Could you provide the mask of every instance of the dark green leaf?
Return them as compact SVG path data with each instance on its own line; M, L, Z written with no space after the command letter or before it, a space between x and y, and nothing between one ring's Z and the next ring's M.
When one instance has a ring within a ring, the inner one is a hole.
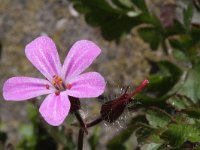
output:
M148 139L149 136L155 133L155 130L149 126L149 127L145 125L145 126L142 127L137 129L136 134L138 143L141 143Z
M192 38L195 42L199 43L200 39L200 35L199 37L200 33L200 28L198 27L193 26L191 30L191 34L190 32Z
M180 50L178 50L174 49L173 51L173 55L176 60L187 63L188 64L189 64L189 60L187 56Z
M185 112L189 117L193 118L200 119L200 108L198 107L190 107L183 110L183 112Z
M193 104L190 100L183 96L184 97L180 97L175 96L171 97L169 97L171 98L166 101L177 110L181 110L186 108L192 105Z
M140 10L136 10L132 3L128 0L124 1L118 0L112 0L112 2L108 2L107 0L92 0L94 1L88 0L73 0L74 6L75 9L80 12L85 14L85 18L88 24L92 25L93 26L98 26L101 28L102 34L107 40L111 40L118 39L124 34L128 33L133 27L141 23L139 16L141 12ZM126 6L130 3L130 7Z
M168 128L161 136L164 140L168 141L170 145L174 146L178 146L182 145L185 141L198 142L200 141L200 130L194 126L193 125L185 124L171 124Z
M184 24L187 31L191 30L190 29L190 27L192 19L193 12L193 8L192 4L188 5L188 7L185 11L184 9Z
M150 83L148 87L147 86L147 91L149 92L153 92L155 95L160 96L164 95L165 94L170 91L173 86L178 82L181 76L182 72L179 67L178 67L172 63L168 61L161 61L157 63L157 64L159 68L160 69L158 73L150 76L149 79Z
M163 129L160 130L160 127L157 131L156 129L155 132L150 135L147 139L146 141L149 143L155 143L160 144L164 143L164 140L159 137L159 136L163 131Z
M133 8L133 6L130 0L112 0L113 3L119 8L126 9L130 9L132 6Z
M177 20L175 20L173 26L166 29L165 28L166 32L165 30L165 36L168 37L176 35L178 35L178 36L186 33L186 28L185 30L184 25L181 24L183 23L181 23Z
M145 13L148 14L149 13L148 9L144 0L131 0L132 2L133 3L141 10Z
M179 40L175 39L169 39L170 45L175 49L181 50L185 49L185 48Z
M145 42L149 43L152 49L155 50L157 49L160 43L162 38L161 37L160 32L159 34L158 30L153 27L141 27L143 28L139 28L138 32L139 34Z
M163 113L163 112L159 110L149 109L146 114L146 118L151 126L155 128L161 127L162 128L163 128L171 122L171 117L170 119L169 115L165 115L168 113Z
M176 65L168 61L161 61L158 63L160 70L161 68L162 73L169 75L170 75L174 76L175 80L178 80L180 77L182 73L182 70Z

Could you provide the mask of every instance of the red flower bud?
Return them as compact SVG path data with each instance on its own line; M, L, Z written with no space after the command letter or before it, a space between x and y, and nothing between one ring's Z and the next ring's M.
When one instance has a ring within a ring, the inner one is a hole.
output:
M124 110L128 103L129 103L133 100L132 98L135 94L140 92L144 87L146 87L149 82L148 80L144 80L141 85L132 92L133 93L127 94L126 91L127 93L127 89L126 89L124 94L123 94L117 98L108 102L104 103L101 108L101 111L100 111L102 119L111 123L118 119L120 115L124 112Z

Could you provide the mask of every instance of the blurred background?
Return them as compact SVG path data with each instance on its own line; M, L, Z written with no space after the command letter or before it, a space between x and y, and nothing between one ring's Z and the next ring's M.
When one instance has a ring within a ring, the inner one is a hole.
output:
M137 5L133 7L131 1L127 0L122 1L102 0L95 0L88 5L89 0L42 0L36 0L32 1L28 0L0 0L0 86L2 90L4 81L13 76L21 76L42 77L39 73L26 58L24 51L25 45L40 35L47 35L51 37L56 44L61 60L63 61L73 43L81 39L87 39L96 43L103 51L88 70L96 71L102 74L105 78L107 82L107 88L102 100L92 99L80 100L83 105L81 111L82 115L88 120L98 117L101 104L106 101L113 99L120 94L122 88L129 85L131 91L142 81L149 76L152 70L152 61L171 60L170 55L165 55L171 53L171 49L163 50L166 45L161 44L161 47L157 44L161 33L156 33L156 37L152 37L154 30L149 35L145 34L149 40L146 40L144 36L141 38L142 32L138 33L138 25L142 24L140 21L132 19L143 13L141 9L144 6ZM21 102L8 102L3 100L1 89L0 99L0 149L24 149L39 150L74 149L77 141L78 128L69 125L75 121L73 116L68 117L65 124L58 128L51 127L43 122L43 120L38 114L38 110L37 106L40 104L44 97L40 97L33 100ZM190 0L145 0L149 12L159 20L163 27L169 27L173 25L175 19L180 20L183 18L183 11L190 3L195 8L192 23L198 26L200 21L198 11L200 4L198 0L194 1ZM84 145L84 149L88 149L96 147L97 150L104 150L108 141L122 130L126 129L126 118L131 114L127 113L121 121L113 124L103 123L99 126L94 128L89 131L89 135L85 138ZM127 146L126 149L133 149L138 146ZM137 144L137 141L133 139L131 142Z

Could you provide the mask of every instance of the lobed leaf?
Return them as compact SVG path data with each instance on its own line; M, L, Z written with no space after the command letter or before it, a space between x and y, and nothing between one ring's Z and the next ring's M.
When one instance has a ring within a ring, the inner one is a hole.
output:
M171 121L171 117L170 119L169 115L165 115L168 113L163 113L163 112L157 109L158 110L153 109L149 109L148 111L147 109L146 118L151 126L155 128L159 128L159 127L163 128L167 126Z
M185 124L171 124L168 128L161 136L161 138L169 142L170 145L175 146L181 146L184 142L188 141L195 142L199 142L200 140L200 129L194 126L195 125Z

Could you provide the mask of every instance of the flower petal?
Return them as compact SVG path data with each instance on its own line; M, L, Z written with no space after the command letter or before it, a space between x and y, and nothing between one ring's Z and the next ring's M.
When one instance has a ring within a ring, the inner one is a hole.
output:
M51 86L51 85L49 81L42 79L27 77L13 77L9 79L4 83L3 90L3 96L5 100L16 101L21 101L25 100L42 95L47 94L54 92L54 89L51 87L48 89L46 87L47 83L50 86Z
M57 50L55 45L51 38L50 38L47 36L40 36L31 42L26 46L25 51L27 57L34 66L50 81L52 81L52 77L55 75L61 75L61 65Z
M83 98L96 97L100 95L104 92L105 86L106 84L104 79L99 73L95 72L88 72L90 73L85 73L78 76L69 81L69 85L70 84L72 85L70 90L67 90L67 94L71 96L79 98Z
M63 69L63 76L65 80L69 80L72 77L78 75L84 71L84 70L90 66L90 65L94 60L100 53L101 51L99 47L94 43L90 41L86 40L80 40L75 43L70 50L64 62Z
M47 123L54 126L58 126L62 124L69 112L70 108L71 105L67 94L65 93L67 92L61 92L59 95L53 94L48 95L45 99L41 105L39 109L39 111Z

